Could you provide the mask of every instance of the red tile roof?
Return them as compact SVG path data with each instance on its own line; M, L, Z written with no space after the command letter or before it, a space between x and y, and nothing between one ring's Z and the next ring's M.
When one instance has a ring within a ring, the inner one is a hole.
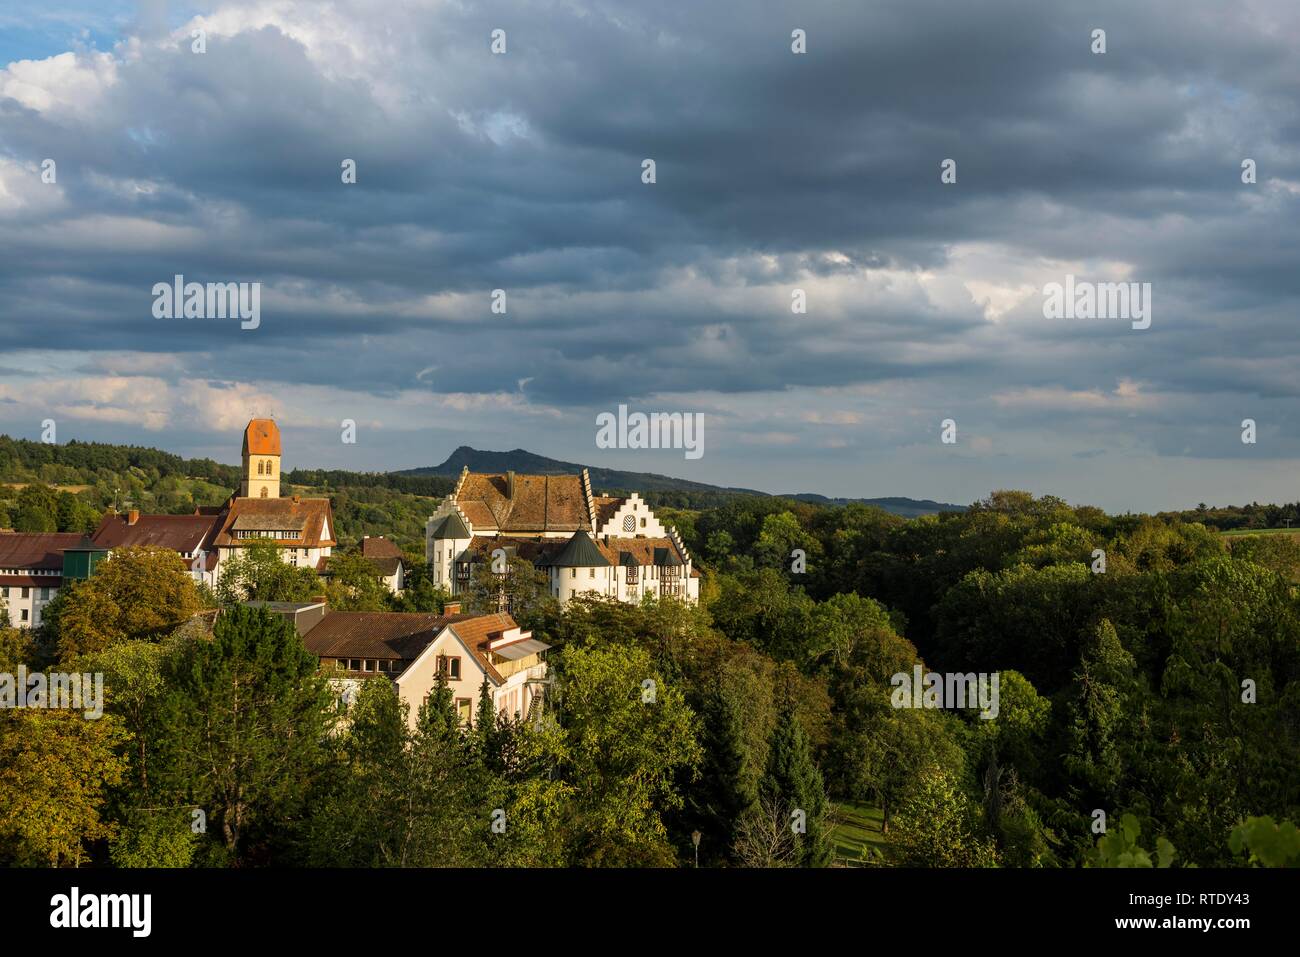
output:
M298 532L298 538L274 540L276 545L286 548L332 546L337 544L334 538L334 519L329 499L259 498L233 498L220 526L214 542L220 546L240 545L257 536L253 534L236 539L232 533L236 527L250 532L283 530ZM327 527L328 535L323 534Z
M616 512L627 500L625 497L595 496L593 500L596 512L596 526L598 530L613 517Z
M319 657L414 661L449 625L493 682L499 685L506 680L489 660L490 641L518 625L509 614L475 615L471 614L437 615L422 613L373 612L344 612L330 610L304 637L305 646Z
M479 664L493 682L498 685L504 683L505 679L497 670L491 662L488 654L490 642L505 631L518 627L512 616L506 613L499 613L474 617L451 623L452 630L470 650Z
M390 540L382 536L370 536L363 538L361 544L361 554L367 558L393 558L404 559L404 553L400 547Z
M245 431L242 450L244 455L252 454L259 455L281 455L281 440L280 433L273 419L251 419Z
M307 648L319 657L361 658L413 660L432 642L447 624L474 617L470 615L436 615L429 613L376 612L349 612L331 610L303 637Z
M0 569L62 569L63 561L62 551L66 548L76 547L84 537L78 533L26 533L5 531L0 534Z
M582 475L543 475L467 473L462 476L454 496L455 501L477 531L497 530L515 533L592 529L586 484Z
M219 519L209 515L168 515L148 514L138 515L136 522L131 525L128 514L107 513L91 538L95 544L105 548L119 548L133 546L157 546L173 550L179 553L192 553L205 546L210 547L212 538L217 530Z

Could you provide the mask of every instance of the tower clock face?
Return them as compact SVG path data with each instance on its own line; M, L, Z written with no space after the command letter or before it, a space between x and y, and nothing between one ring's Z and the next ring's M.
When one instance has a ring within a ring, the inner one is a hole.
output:
M624 532L630 532L635 530L635 516L628 515L624 517L622 525Z

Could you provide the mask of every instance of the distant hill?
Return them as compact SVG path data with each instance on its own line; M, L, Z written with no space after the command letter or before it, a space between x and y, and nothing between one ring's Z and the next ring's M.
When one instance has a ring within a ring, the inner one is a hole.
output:
M504 452L478 450L461 445L441 465L398 471L389 474L403 476L433 476L456 478L466 466L474 472L499 473L513 471L528 474L571 474L588 467L594 492L637 491L649 494L675 492L698 493L720 496L746 495L768 497L768 493L746 488L717 486L658 474L605 469L556 460L520 449ZM812 493L800 493L784 497L816 504L841 505L853 502L876 506L898 515L909 517L945 511L965 511L965 506L899 497L864 499L832 498Z
M904 497L860 498L830 498L816 493L799 493L779 496L820 505L835 505L840 506L853 503L876 506L886 511L905 517L913 517L941 512L966 512L966 506L938 502L931 500L917 500Z

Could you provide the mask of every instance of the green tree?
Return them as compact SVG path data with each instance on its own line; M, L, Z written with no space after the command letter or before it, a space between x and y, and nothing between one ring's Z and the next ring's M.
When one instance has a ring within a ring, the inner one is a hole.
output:
M538 627L558 614L558 602L551 594L549 576L524 559L515 557L508 559L504 573L493 573L491 559L475 566L465 597L465 611L488 614L506 610L526 630Z
M54 489L43 483L33 483L27 485L19 491L13 517L15 531L42 533L54 532L58 530L57 510L58 498Z
M1156 859L1153 863L1150 852L1142 848L1138 843L1141 831L1140 822L1134 814L1123 814L1120 828L1109 831L1099 838L1095 847L1085 858L1084 867L1117 868L1169 868L1176 856L1174 845L1162 836L1157 841Z
M422 563L410 564L403 591L390 599L390 607L396 611L442 613L446 602L452 597L443 586L435 583L428 567Z
M324 590L315 569L291 565L283 560L280 548L272 541L255 541L223 562L223 570L217 586L217 596L222 605L228 605L246 601L277 601L298 602L307 601L322 594Z
M661 813L681 807L682 799L674 784L682 770L698 765L701 753L694 735L694 717L680 691L653 668L648 651L634 647L569 647L564 648L560 690L561 721L567 737L563 777L573 789L574 813L571 850L573 864L605 866L666 865L674 860Z
M708 692L700 716L699 737L702 753L699 773L693 784L686 785L685 828L701 831L701 860L707 863L724 863L733 860L741 819L754 805L759 794L755 783L747 772L743 720L740 703L728 696L719 683Z
M908 800L900 809L896 826L890 842L900 861L908 866L931 867L997 867L998 859L993 842L980 836L976 831L978 810L960 788L954 775L945 771L932 771L925 774Z
M307 790L307 783L323 760L323 741L334 714L334 699L326 680L318 673L317 662L289 623L261 608L234 606L219 614L210 640L191 640L169 665L166 677L168 692L162 715L171 785L218 824L227 853L237 858L246 851L244 843L252 830L266 836L276 822L294 818Z
M93 842L113 835L114 827L103 815L107 791L121 780L127 764L118 751L127 737L118 720L109 714L97 720L86 720L81 713L54 710L16 709L0 711L0 858L12 864L43 867L76 866L89 860L88 846Z
M373 563L358 551L333 553L328 559L329 582L325 589L331 608L344 611L383 611L389 608L391 593L381 579Z
M1229 844L1234 855L1244 855L1252 866L1275 867L1300 867L1300 830L1290 821L1275 822L1270 816L1249 817L1230 833Z
M795 715L794 701L787 698L780 711L770 747L767 770L760 784L760 792L773 806L783 809L796 834L797 860L800 865L817 867L829 865L832 857L827 816L828 806L822 776L813 759L807 738Z
M59 655L64 658L101 651L123 641L159 641L201 609L200 593L184 562L170 549L146 546L115 549L109 559L101 563L92 577L63 589L46 610L44 626L57 643Z

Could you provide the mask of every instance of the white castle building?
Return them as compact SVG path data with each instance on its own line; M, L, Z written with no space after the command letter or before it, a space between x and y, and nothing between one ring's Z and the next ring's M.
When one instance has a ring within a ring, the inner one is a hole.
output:
M456 595L466 592L477 565L488 563L499 548L507 559L521 557L548 574L552 593L563 605L578 594L591 593L636 603L645 595L670 596L693 603L699 600L699 574L676 529L663 525L636 492L626 497L594 496L586 468L578 475L540 475L471 473L466 467L452 492L426 522L426 557L435 581Z

